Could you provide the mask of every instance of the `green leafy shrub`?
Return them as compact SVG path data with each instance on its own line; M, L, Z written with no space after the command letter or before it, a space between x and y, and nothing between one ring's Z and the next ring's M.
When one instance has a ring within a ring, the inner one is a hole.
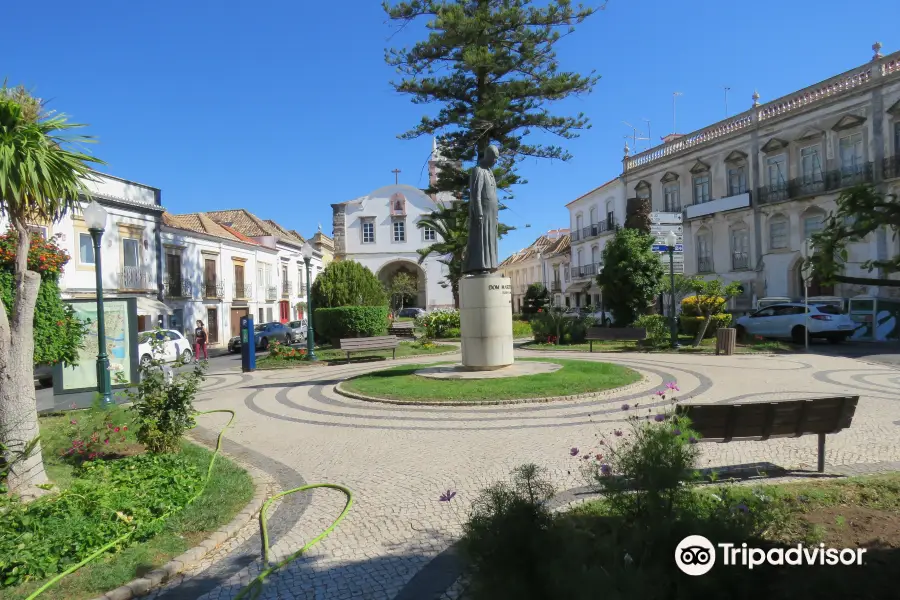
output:
M312 286L313 309L358 306L387 306L388 302L387 294L383 285L371 270L357 262L348 260L330 263L316 278Z
M593 327L597 320L590 316L576 318L564 316L560 309L552 308L537 314L531 319L530 324L535 341L540 343L577 344L585 342L588 327Z
M523 300L522 313L529 318L546 308L550 305L550 293L542 283L532 283L527 288Z
M454 309L436 309L423 314L416 318L416 326L425 330L425 336L434 339L438 338L459 337L459 331L461 327L459 310ZM450 335L450 330L456 330L456 335Z
M389 323L389 310L387 305L381 306L347 306L315 309L314 322L317 333L330 340L336 346L341 338L382 336L386 334Z
M445 330L444 331L443 338L461 338L461 329L457 328L450 328Z
M86 460L93 460L118 454L134 436L128 427L128 416L125 409L115 404L104 406L98 397L89 410L69 413L69 423L65 434L71 444L63 451L63 458L78 462Z
M634 322L634 327L647 329L647 341L654 346L663 346L669 343L671 338L670 327L668 320L664 315L643 315Z
M512 328L513 330L513 337L517 339L522 338L530 337L533 332L531 325L528 321L520 320L513 320Z
M679 318L681 331L687 335L696 336L704 321L704 317L700 316L687 316L681 315ZM731 324L733 315L726 313L712 315L710 324L705 333L704 338L714 337L717 329L727 327Z
M596 279L603 291L604 301L617 323L633 323L638 317L647 312L660 288L664 270L658 255L652 251L651 247L654 242L654 237L634 229L618 229L613 239L608 242L602 251L603 267Z
M725 310L726 298L719 296L690 296L681 300L681 314L688 316L703 316L703 310L707 310L712 314L720 314Z
M142 542L162 529L166 522L159 518L185 506L200 489L202 478L198 469L181 455L139 455L112 461L85 462L76 472L78 476L70 487L56 495L44 497L27 504L14 503L7 505L0 523L0 586L5 587L49 577L77 563L101 547L135 528L135 533L126 543Z
M137 387L127 393L132 403L131 409L135 416L134 420L137 426L136 437L151 453L169 453L177 451L184 432L194 426L194 409L192 404L200 385L205 378L204 373L205 368L203 363L198 363L191 371L176 373L168 367L162 365L160 360L153 360L149 366L141 368L141 378ZM159 355L157 347L162 343L155 336L151 336L152 355Z
M298 348L275 341L270 344L269 349L269 358L285 361L307 360L307 348Z

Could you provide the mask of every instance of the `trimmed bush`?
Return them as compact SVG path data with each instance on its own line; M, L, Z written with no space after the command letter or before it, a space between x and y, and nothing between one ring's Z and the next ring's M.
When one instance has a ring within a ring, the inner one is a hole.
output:
M669 328L668 319L663 315L643 315L634 322L633 326L639 328L644 328L647 332L647 341L654 346L663 346L669 343L671 334Z
M690 296L681 301L682 314L691 317L698 317L702 316L702 312L703 304L707 305L713 312L713 314L719 314L724 311L726 299L722 297L706 297L702 300L697 296Z
M388 300L384 287L374 273L366 267L354 261L340 261L332 263L321 273L317 276L312 286L313 308L323 308L365 306L387 306Z
M690 316L680 315L680 327L682 332L687 335L694 336L697 334L704 320L703 316ZM717 329L730 326L732 319L732 315L727 313L711 315L711 322L705 334L704 338L710 338L714 336Z
M315 309L314 318L314 325L317 333L327 339L331 340L335 347L341 338L360 337L370 337L386 335L389 322L388 316L389 310L387 306L341 306L343 307L319 308Z
M459 337L459 331L461 327L459 310L454 309L435 309L416 318L416 326L425 329L425 337L433 339L452 337ZM450 331L455 329L455 333Z

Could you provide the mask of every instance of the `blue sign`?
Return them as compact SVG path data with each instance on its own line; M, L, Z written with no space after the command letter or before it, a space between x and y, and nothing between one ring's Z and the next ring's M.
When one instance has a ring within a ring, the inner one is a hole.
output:
M668 252L669 247L664 244L654 244L651 249L655 252ZM675 244L675 252L684 252L683 244Z

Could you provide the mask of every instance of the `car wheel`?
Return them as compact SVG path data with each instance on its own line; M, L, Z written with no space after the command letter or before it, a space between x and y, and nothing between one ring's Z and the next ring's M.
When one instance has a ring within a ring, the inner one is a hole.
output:
M192 357L192 352L190 349L186 349L181 353L181 358L182 362L186 363L190 362L190 361Z
M144 354L140 359L140 366L143 368L148 368L151 366L152 362L152 358L150 354Z
M804 344L806 337L806 330L804 326L795 326L791 331L791 339L793 343L798 344Z
M745 341L747 336L747 332L745 327L741 325L738 325L735 327L736 331L736 337L737 341L741 342Z
M265 350L267 349L269 344L268 339L264 337L264 338L261 339L260 344L260 349L264 351Z

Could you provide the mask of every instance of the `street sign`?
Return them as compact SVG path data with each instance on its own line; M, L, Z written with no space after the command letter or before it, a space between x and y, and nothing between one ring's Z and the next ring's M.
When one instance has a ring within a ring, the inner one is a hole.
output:
M656 235L655 238L654 245L666 246L666 235ZM675 242L676 240L676 245L683 245L684 240L682 235L676 235Z
M652 250L658 252L668 252L668 246L664 244L653 244ZM679 253L684 252L683 243L676 243L674 253Z
M683 222L683 214L680 212L650 212L650 222L653 224L679 224Z
M651 234L661 234L665 235L671 231L673 231L677 234L683 234L683 226L679 224L661 224L659 225L651 225L650 230Z

